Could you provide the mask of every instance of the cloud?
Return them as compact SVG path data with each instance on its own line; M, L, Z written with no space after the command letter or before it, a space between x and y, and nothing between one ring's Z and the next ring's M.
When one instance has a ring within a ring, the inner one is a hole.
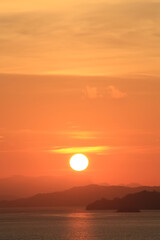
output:
M127 93L118 89L118 88L113 85L110 85L105 89L101 87L97 88L99 87L95 87L87 86L83 91L83 97L88 99L94 99L103 98L107 96L108 96L114 99L121 99L126 97L127 95Z
M65 132L61 132L58 134L65 135L66 135L73 139L95 139L99 138L100 134L101 134L100 132L86 131L63 131Z
M64 154L68 154L83 153L95 153L100 154L107 153L107 151L111 148L108 146L96 146L92 147L77 147L61 148L57 148L49 151L53 153Z
M115 153L120 155L121 154L158 154L160 153L160 149L159 144L157 147L156 145L152 146L154 145L144 146L139 145L141 146L134 145L136 146L123 146L117 147Z
M91 99L95 99L103 97L102 96L98 90L98 88L96 87L86 86L86 87L83 91L83 96L86 98Z
M34 135L48 135L61 136L65 136L72 139L95 139L100 138L100 135L102 135L102 132L90 131L71 130L69 131L44 131L38 130L24 129L21 129L17 130L8 132L11 134ZM3 140L3 136L0 136L0 142L2 138Z
M0 72L21 73L55 73L85 75L101 75L131 72L138 72L159 73L159 55L160 43L159 39L160 9L160 3L156 1L115 0L114 2L110 0L103 1L101 0L90 0L77 2L72 0L64 0L56 1L46 0L44 5L43 1L38 5L26 0L22 1L18 0L13 1L8 0L4 1L0 1L0 12L2 11L0 18L0 49L3 60L0 64ZM99 97L97 89L93 87L86 90L89 98L93 99ZM73 9L77 9L76 13Z
M111 85L107 87L108 93L111 98L116 99L121 99L126 97L127 95L127 93L120 90L113 85Z

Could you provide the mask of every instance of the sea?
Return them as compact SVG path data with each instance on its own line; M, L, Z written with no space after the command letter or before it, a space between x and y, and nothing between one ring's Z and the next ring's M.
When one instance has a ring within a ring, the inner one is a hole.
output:
M142 211L139 213L118 213L115 211L89 211L79 208L73 208L71 209L0 209L0 240L160 240L160 211Z

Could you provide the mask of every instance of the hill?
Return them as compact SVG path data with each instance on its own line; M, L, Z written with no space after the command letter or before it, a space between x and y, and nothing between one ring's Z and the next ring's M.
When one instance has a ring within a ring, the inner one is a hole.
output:
M120 212L133 212L141 210L160 210L160 192L152 191L154 192L145 191L141 191L141 192L130 194L120 199L121 198L116 198L112 200L102 199L94 202L88 205L86 209L89 210L117 210Z
M89 184L91 184L91 182L89 179L82 175L80 181L78 177L78 176L75 175L62 177L58 176L46 176L32 177L17 175L19 176L14 176L6 178L0 178L0 201L3 200L14 200L18 198L26 198L37 194L42 192L45 193L60 191L63 191L75 186L85 186Z
M28 198L23 198L15 200L9 201L0 201L0 206L1 208L6 207L60 207L65 206L63 207L78 206L85 206L90 203L102 198L113 199L117 197L120 198L130 193L134 193L143 191L144 190L151 191L155 190L160 192L160 187L143 187L133 188L121 186L105 186L93 185L89 185L87 186L77 187L71 188L71 189L59 192L48 193L44 193L38 194Z

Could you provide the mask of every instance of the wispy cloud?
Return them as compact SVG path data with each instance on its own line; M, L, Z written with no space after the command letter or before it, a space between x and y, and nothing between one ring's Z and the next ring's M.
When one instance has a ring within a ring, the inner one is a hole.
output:
M93 1L89 0L78 3L72 0L54 1L46 0L45 3L41 2L38 7L39 11L37 11L37 5L25 0L23 2L19 0L13 1L5 0L7 1L0 1L0 12L2 12L0 19L0 29L1 33L0 40L0 44L1 56L4 58L1 64L1 72L20 72L61 73L94 74L98 75L119 72L128 72L133 71L133 66L137 72L141 71L155 73L154 68L159 72L159 65L153 63L159 56L159 39L160 33L159 29L160 17L159 13L160 5L159 1L141 1L143 0L135 1L124 0L118 1L105 0L107 1L97 0ZM95 88L89 89L88 97L95 98L98 96ZM74 8L78 9L75 14Z
M103 98L107 97L107 96L112 98L115 99L121 99L127 97L127 93L121 90L114 85L110 85L105 88L94 86L95 87L88 86L84 89L83 89L82 93L83 91L83 97L86 99L94 99Z
M57 147L51 150L50 151L50 152L60 154L67 154L86 153L93 153L99 155L109 155L107 154L115 155L120 154L118 155L125 154L147 154L156 154L160 152L160 147L158 146L118 146L114 147L106 146L93 146L89 147Z
M136 146L124 146L118 147L114 150L117 150L113 153L121 155L122 154L139 154L137 155L142 154L146 155L151 154L159 154L160 152L160 148L158 144L158 146L154 145L153 147L153 145L145 146L146 145L142 146L143 145L138 146L134 145Z
M87 131L63 131L65 132L61 132L58 134L65 135L66 135L70 137L70 138L77 139L95 139L99 138L99 137L101 134L101 132Z
M103 133L99 131L88 131L78 130L60 131L45 131L39 130L23 129L19 129L19 130L8 132L9 134L32 135L49 135L60 136L64 136L68 138L75 139L96 139L100 137ZM0 136L0 140L3 139L3 136Z
M90 147L71 147L61 148L57 148L50 150L51 152L61 154L67 154L82 153L91 153L104 154L102 153L106 154L109 149L110 151L110 147L108 146L92 146Z
M86 87L82 92L83 92L83 96L84 98L95 99L103 97L102 96L102 95L99 91L97 87L87 86Z
M127 95L127 93L120 90L113 85L111 85L107 87L108 93L109 94L111 98L117 99L121 99L126 97Z

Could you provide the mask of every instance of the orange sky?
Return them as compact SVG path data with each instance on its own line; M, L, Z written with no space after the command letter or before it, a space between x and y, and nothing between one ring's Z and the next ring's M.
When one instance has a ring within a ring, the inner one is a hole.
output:
M4 0L0 2L0 49L1 53L0 66L0 171L1 177L9 176L17 174L29 176L40 176L44 175L57 176L72 176L72 171L68 164L70 156L74 153L82 152L88 156L90 163L88 170L84 173L87 179L99 183L105 182L113 184L136 182L143 184L156 185L160 184L159 176L160 162L160 71L159 67L160 59L160 51L159 30L160 18L159 14L160 8L159 1L136 1L132 0L112 1L108 0L66 1L19 1Z

